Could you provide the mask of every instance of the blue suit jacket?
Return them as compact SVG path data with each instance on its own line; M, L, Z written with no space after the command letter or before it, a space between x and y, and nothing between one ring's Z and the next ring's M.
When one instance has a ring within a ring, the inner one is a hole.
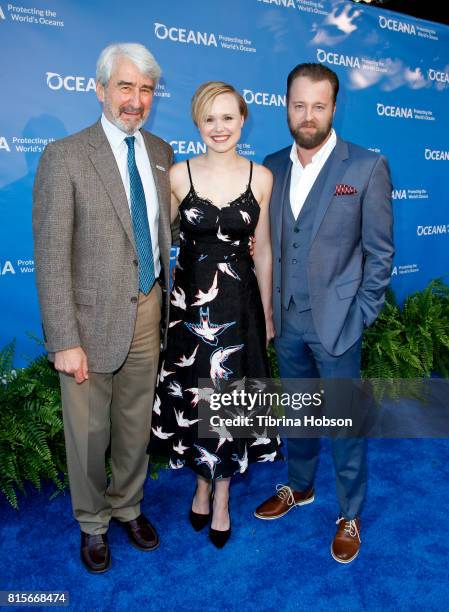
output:
M338 138L328 175L316 206L316 214L308 250L307 268L312 316L319 339L326 350L333 355L341 355L359 339L365 326L372 324L379 313L384 301L385 291L389 283L394 252L392 231L391 186L390 175L386 159L368 150ZM263 164L273 172L274 182L270 206L271 231L273 254L273 303L274 321L277 335L281 334L281 250L283 206L290 205L289 197L291 161L290 146L266 157ZM355 188L358 192L352 195L336 196L335 191L337 184L346 184Z

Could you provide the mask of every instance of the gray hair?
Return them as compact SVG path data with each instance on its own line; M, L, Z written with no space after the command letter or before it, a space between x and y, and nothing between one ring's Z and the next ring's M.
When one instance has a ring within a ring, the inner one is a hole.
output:
M134 63L141 73L146 75L157 83L161 75L161 69L151 52L144 46L138 43L119 43L110 45L104 49L99 56L96 67L96 80L102 85L106 87L109 81L114 63L117 57L125 57Z

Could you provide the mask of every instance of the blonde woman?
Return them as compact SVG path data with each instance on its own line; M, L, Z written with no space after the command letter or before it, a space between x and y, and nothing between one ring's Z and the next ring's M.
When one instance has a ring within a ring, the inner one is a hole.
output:
M197 474L197 484L190 511L190 523L198 531L211 522L209 537L218 548L223 547L232 532L229 511L229 487L232 474L245 472L249 463L281 458L278 441L264 439L264 443L254 444L254 440L225 438L217 439L198 439L197 417L198 379L209 379L216 391L225 380L269 377L266 345L274 336L271 301L272 267L268 208L272 186L272 174L266 168L240 156L236 149L248 111L244 99L231 85L221 82L208 82L199 87L192 100L192 118L208 148L206 153L171 167L172 221L180 213L181 243L175 281L171 296L171 312L167 351L161 370L153 415L151 453L163 449L169 455L171 468L190 467ZM253 259L249 252L250 236L256 237Z

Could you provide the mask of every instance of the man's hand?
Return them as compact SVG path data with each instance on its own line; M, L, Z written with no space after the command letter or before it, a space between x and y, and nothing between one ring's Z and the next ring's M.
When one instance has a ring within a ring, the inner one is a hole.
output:
M74 348L61 351L55 353L55 369L63 373L70 375L74 375L76 383L80 384L88 379L88 371L87 356L81 347Z

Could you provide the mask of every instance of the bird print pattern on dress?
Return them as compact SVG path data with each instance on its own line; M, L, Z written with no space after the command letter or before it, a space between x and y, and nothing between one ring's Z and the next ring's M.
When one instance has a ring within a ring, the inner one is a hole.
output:
M152 419L152 437L148 451L155 456L167 455L172 470L187 466L206 478L225 478L237 473L245 473L250 463L281 459L280 440L267 438L262 430L251 439L234 439L227 429L210 427L213 437L200 439L198 435L199 416L198 409L201 401L210 403L210 396L234 381L244 385L243 380L270 377L266 351L265 320L260 294L249 250L250 239L257 225L260 209L251 189L252 161L247 189L237 198L222 208L195 193L189 163L187 162L191 188L179 207L181 243L174 284L170 299L171 305L167 347L158 380Z

